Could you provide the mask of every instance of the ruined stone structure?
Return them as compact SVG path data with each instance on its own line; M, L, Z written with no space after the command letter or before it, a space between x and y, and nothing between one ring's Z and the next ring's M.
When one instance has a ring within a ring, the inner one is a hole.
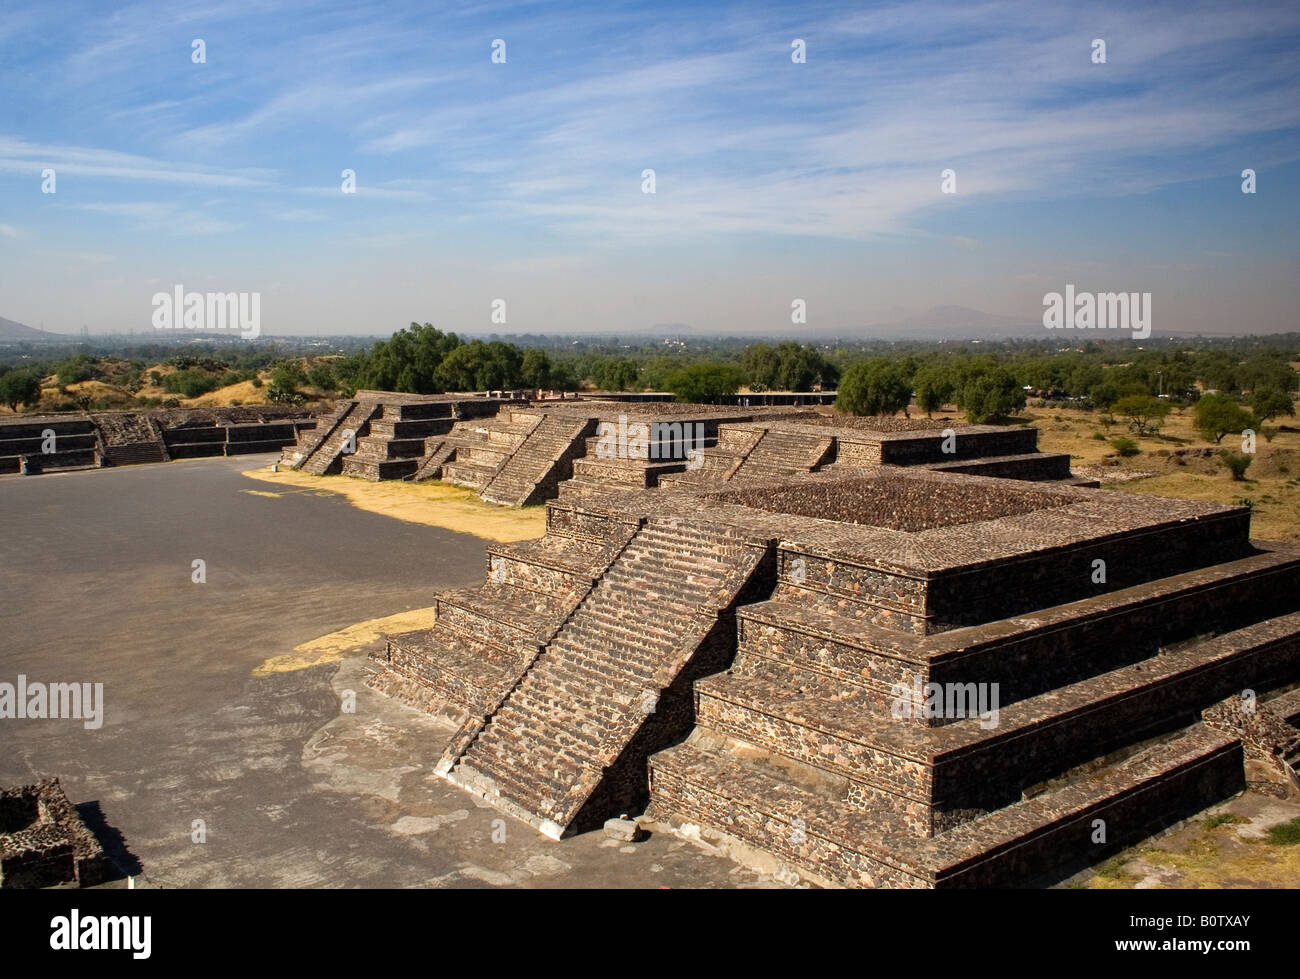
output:
M355 399L343 402L312 436L285 453L286 463L315 474L338 472L373 479L441 479L473 490L488 502L517 506L611 490L665 486L712 486L722 482L869 464L922 465L940 469L1029 480L1080 482L1071 475L1068 456L1038 453L1036 429L989 426L946 427L948 423L921 419L829 417L810 409L790 407L739 408L656 402L641 404L591 397L571 401L505 402L465 395L421 396L359 392ZM614 434L617 451L610 451L609 434Z
M1060 481L1088 484L1072 476L1068 454L1045 454L1037 451L1037 429L982 425L951 427L947 421L886 417L862 418L804 413L770 421L737 422L721 425L715 445L705 450L698 468L664 478L662 485L670 487L699 487L806 472L874 465L921 466L946 471L1037 481Z
M441 465L454 449L461 422L493 415L504 404L512 403L513 399L467 395L417 395L361 390L352 397L339 400L333 413L321 419L315 429L284 450L282 461L292 467L317 476L340 473L376 480L410 478L433 478L440 474Z
M933 887L1007 885L1087 864L1244 788L1243 742L1282 771L1294 770L1300 659L1300 550L1249 540L1249 509L1102 491L1057 480L1034 482L945 471L916 432L857 439L837 433L761 456L747 477L753 443L729 477L667 488L566 495L550 503L542 540L489 547L486 584L440 595L433 628L388 638L374 685L458 724L436 771L555 839L647 805L659 823L728 842L733 853L765 853L817 883L854 886ZM970 437L999 459L1030 454L1030 435L978 429ZM1266 718L1237 721L1227 700L1248 688ZM726 423L717 439L728 452L744 447ZM826 472L789 472L795 465L825 465L832 449L838 457Z
M36 783L0 790L0 889L35 888L63 885L94 886L107 878L108 863L102 848L64 792L57 778L46 778Z
M32 474L166 461L175 459L277 451L299 438L300 433L314 427L315 421L305 409L274 406L240 406L230 407L97 412L89 414L70 413L40 416L21 416L0 422L0 473Z

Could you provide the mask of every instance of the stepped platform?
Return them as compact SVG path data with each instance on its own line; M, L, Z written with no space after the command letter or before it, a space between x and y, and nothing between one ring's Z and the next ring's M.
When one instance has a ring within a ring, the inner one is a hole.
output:
M1037 452L1037 429L982 425L947 427L945 423L923 419L811 415L805 413L759 422L738 422L722 426L716 447L705 451L704 464L695 471L667 477L659 484L670 488L705 489L712 485L830 469L840 470L884 465L924 467L944 471L1032 481L1079 483L1070 471L1069 456Z
M94 468L103 465L101 441L94 423L88 416L78 415L23 416L13 421L0 422L0 473L19 473L31 475L47 472Z
M220 408L156 409L145 411L118 411L21 417L0 422L0 473L38 473L169 461L173 459L278 451L314 426L316 421L303 410L261 406Z
M537 505L556 498L575 499L602 493L651 488L706 490L734 482L751 482L810 472L901 464L950 472L1069 485L1090 484L1071 475L1068 456L1038 453L1036 429L978 425L953 428L926 419L829 417L807 409L780 406L754 409L668 403L638 404L597 398L538 402L461 396L416 396L360 392L285 453L285 463L315 474L342 473L369 479L440 479L471 490L488 502L509 506Z
M896 448L906 465L826 463L826 442L778 439L769 458L825 468L657 489L623 478L624 491L569 493L548 503L546 538L489 548L487 585L440 598L437 624L421 640L390 639L387 672L427 699L449 706L459 728L435 767L438 774L554 839L600 825L606 817L645 808L661 824L726 842L734 856L767 854L819 884L857 886L1007 886L1075 870L1245 787L1247 757L1270 761L1281 785L1295 775L1300 750L1300 548L1250 539L1247 508L1116 494L1059 480L996 478L931 463L929 432L901 431L867 441ZM757 451L769 429L723 422L704 458ZM991 460L995 471L1035 436L993 429L986 457L975 432L969 458ZM1105 846L1091 842L1096 818L1110 827ZM1239 708L1243 691L1252 691L1252 713Z
M476 395L415 395L363 390L337 403L334 412L322 419L317 428L283 451L282 463L313 475L345 474L373 480L409 478L419 472L427 460L461 419L476 418L494 412L510 399L480 397Z
M730 845L731 852L742 854L748 849L776 857L821 886L909 888L999 887L1047 879L1098 861L1243 789L1241 745L1234 737L1192 728L1183 738L1157 745L1091 776L1082 775L1055 790L1021 801L931 839L917 839L883 812L857 810L838 801L822 778L742 743L693 735L690 741L652 758L653 796L661 818ZM1097 818L1112 828L1106 844L1093 844Z

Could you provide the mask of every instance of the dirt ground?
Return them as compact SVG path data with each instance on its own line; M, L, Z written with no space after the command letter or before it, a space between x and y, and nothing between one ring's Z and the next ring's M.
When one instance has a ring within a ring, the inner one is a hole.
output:
M1251 791L1213 807L1072 878L1064 886L1075 888L1110 889L1121 888L1152 889L1181 888L1208 889L1300 887L1300 844L1277 844L1269 841L1267 829L1300 817L1300 800L1294 792L1286 801Z

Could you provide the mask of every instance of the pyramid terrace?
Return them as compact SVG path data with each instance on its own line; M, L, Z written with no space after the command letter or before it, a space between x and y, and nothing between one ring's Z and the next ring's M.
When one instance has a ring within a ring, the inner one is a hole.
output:
M704 466L646 485L578 470L547 505L547 534L537 541L489 546L483 586L442 592L432 628L390 637L376 659L374 687L458 725L437 766L439 775L554 839L591 829L613 816L643 812L656 826L728 843L728 852L773 857L815 883L833 886L936 887L1024 885L1086 865L1245 788L1245 758L1264 759L1281 779L1297 780L1300 735L1300 550L1249 539L1249 509L1091 489L1034 450L1033 429L957 429L958 459L940 450L944 432L746 420L719 422ZM969 693L983 710L930 710L921 700L932 688ZM1244 720L1235 705L1246 688L1258 696L1258 714Z

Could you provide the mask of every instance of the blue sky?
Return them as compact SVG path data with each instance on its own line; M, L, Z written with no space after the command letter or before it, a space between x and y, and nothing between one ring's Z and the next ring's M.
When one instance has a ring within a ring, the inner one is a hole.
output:
M790 333L790 301L805 299L810 329L845 333L949 303L1037 321L1044 293L1064 288L1152 292L1155 332L1296 330L1300 288L1300 5L1233 5L872 4L199 2L46 4L9 0L0 30L0 315L59 332L149 330L152 294L173 289L261 292L263 334L384 333L417 319L462 332L640 331L679 322L703 332ZM1242 195L1240 172L1257 170L1258 194ZM939 193L944 168L956 170L957 194ZM507 324L490 323L491 301L506 300ZM57 193L41 194L43 169L56 170ZM343 169L356 171L358 193L341 193ZM1106 40L1106 64L1091 63L1093 38ZM656 194L642 194L643 169L656 170ZM806 41L807 63L791 62L793 39ZM191 62L193 39L205 41L206 64ZM506 63L490 61L495 38L506 41Z

